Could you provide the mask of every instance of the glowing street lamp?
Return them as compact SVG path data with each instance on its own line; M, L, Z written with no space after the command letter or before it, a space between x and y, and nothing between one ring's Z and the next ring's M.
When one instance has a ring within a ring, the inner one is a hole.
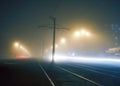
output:
M56 43L55 48L58 48L58 44L57 45Z
M65 38L61 38L61 42L63 45L66 41L66 39Z
M18 42L15 42L14 45L17 49L20 45Z
M20 45L20 49L24 49L23 46Z
M78 31L77 31L74 33L75 37L78 37L82 34Z
M90 32L83 30L81 30L81 35L89 37L90 36L91 36Z
M82 35L86 35L87 32L85 30L81 30L80 32Z
M20 49L26 53L29 54L28 50L24 48L24 47L20 45Z
M91 36L90 32L86 32L86 36L89 37Z
M15 49L16 47L19 53L22 52L23 52L29 55L30 57L30 55L27 49L22 46L19 42L16 42L14 43Z
M82 31L77 31L74 33L75 37L85 36L90 37L91 36L90 32L89 32L85 30L80 30Z

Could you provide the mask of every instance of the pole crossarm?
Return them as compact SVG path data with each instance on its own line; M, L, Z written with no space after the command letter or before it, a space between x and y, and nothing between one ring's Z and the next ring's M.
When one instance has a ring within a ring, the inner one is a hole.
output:
M43 29L44 28L49 29L53 29L53 26L47 25L39 25L38 28ZM66 30L70 30L70 28L64 27L56 27L56 29Z
M52 63L54 63L54 61L55 49L56 35L56 29L61 30L59 29L64 30L69 30L69 28L59 27L57 27L56 22L56 17L50 17L50 19L51 19L53 24L49 25L40 25L37 27L43 29L44 28L49 29L47 28L52 29L53 29L53 42L52 55Z

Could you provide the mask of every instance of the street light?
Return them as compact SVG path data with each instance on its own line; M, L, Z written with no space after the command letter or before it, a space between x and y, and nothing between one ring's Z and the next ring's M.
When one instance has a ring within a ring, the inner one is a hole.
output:
M19 42L15 42L14 44L15 48L17 48L18 53L23 52L30 56L30 55L27 49L20 44Z
M58 48L58 44L55 44L55 48Z
M66 39L65 38L61 38L61 42L63 45L66 41Z
M81 30L80 32L82 36L85 36L90 37L91 36L90 32L89 32L85 30Z
M75 37L85 36L90 37L91 35L91 33L85 30L80 30L82 31L77 31L74 33Z
M74 33L75 37L79 37L81 35L80 31L77 31Z
M20 45L18 42L15 42L14 45L17 49Z
M85 30L81 30L80 32L82 35L86 35L87 32Z
M86 32L86 36L89 37L91 36L90 32Z
M20 49L24 49L23 46L20 45Z

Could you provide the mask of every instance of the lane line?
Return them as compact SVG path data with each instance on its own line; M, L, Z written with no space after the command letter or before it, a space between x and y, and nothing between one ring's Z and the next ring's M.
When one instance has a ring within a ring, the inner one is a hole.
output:
M97 86L102 86L104 85L100 85L100 84L93 81L87 78L75 73L68 70L64 68L56 66L57 67L62 70L67 72L75 76L87 81Z
M77 65L76 66L70 65L70 64L67 64L68 66L71 66L75 68L82 68L83 70L90 71L92 72L108 76L110 77L114 77L114 78L120 78L120 77L118 77L110 74L109 73L107 74L107 73L104 73L96 70L94 70L87 67L85 68L85 66L77 66ZM87 69L86 69L87 68Z
M119 72L113 71L109 69L108 70L100 69L90 66L86 65L78 65L76 66L81 66L86 67L99 71L110 72L111 73L120 74ZM111 71L108 71L109 70Z
M52 86L56 86L55 85L51 79L46 72L43 67L39 64L40 67L48 79L52 85Z

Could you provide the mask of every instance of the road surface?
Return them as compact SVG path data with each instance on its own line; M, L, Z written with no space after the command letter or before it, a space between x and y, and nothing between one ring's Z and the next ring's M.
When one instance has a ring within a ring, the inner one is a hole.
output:
M120 86L120 67L113 66L99 65L92 64L74 63L53 63L55 64L50 63L33 60L1 60L0 63L0 79L1 81L0 86Z

